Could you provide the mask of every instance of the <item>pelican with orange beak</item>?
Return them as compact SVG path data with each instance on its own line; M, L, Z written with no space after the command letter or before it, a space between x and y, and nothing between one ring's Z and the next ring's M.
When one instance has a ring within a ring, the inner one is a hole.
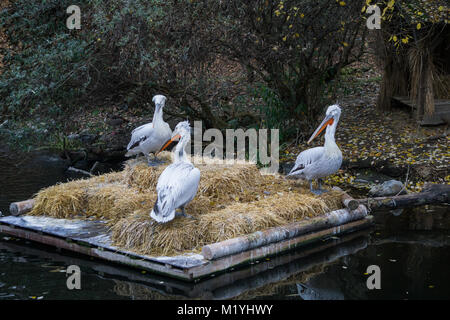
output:
M186 155L185 148L189 142L191 137L191 129L188 121L178 123L175 128L171 139L162 147L160 151L164 150L171 142L179 140L174 152L174 162L163 171L158 179L156 188L157 194L157 198L153 209L150 214L151 218L160 223L165 223L174 219L176 215L176 209L181 209L181 215L185 217L192 217L185 213L185 207L195 196L198 189L200 178L200 171L190 161Z
M342 154L335 141L335 135L336 129L341 113L341 108L337 105L330 105L327 110L325 118L309 139L308 144L322 132L325 130L325 146L308 149L300 153L297 158L294 166L287 177L309 180L310 187L310 191L315 194L319 195L326 191L321 189L322 178L332 174L338 171L342 163ZM318 180L318 189L314 190L312 182L314 178Z

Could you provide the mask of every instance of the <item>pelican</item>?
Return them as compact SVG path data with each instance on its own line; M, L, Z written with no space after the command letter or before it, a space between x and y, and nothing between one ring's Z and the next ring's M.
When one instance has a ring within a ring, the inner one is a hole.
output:
M176 209L180 208L182 217L191 217L185 213L185 207L196 195L200 179L200 172L189 160L186 156L185 150L185 146L189 143L191 130L188 120L180 123L175 127L172 137L161 149L162 152L170 143L179 139L179 142L176 147L174 153L174 162L163 171L158 179L156 190L157 192L157 198L153 209L150 214L151 218L161 223L165 223L174 219Z
M156 160L156 155L166 141L170 139L172 132L169 125L163 120L163 108L165 104L166 97L162 95L155 95L152 100L155 104L155 110L152 122L133 129L131 139L127 147L128 151L125 156L129 157L137 154L142 153L147 157L148 163L150 166L151 164L149 157L150 152L154 154L154 160Z
M341 108L337 105L330 105L327 110L325 118L309 139L308 144L322 132L326 127L325 140L325 146L308 149L300 153L297 158L294 166L287 177L292 176L290 177L305 179L309 181L311 193L319 195L326 191L321 189L321 179L338 171L342 163L342 154L336 143L334 138L336 129L341 113ZM313 178L318 180L318 189L314 191L312 183Z

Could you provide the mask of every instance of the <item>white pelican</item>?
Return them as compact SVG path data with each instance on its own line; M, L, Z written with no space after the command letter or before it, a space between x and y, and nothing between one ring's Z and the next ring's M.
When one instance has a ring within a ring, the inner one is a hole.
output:
M191 130L188 120L180 123L175 127L172 137L160 150L164 150L171 142L181 139L174 150L174 162L163 171L158 179L156 190L157 192L157 198L153 209L150 215L156 222L164 223L174 219L176 209L181 208L181 216L191 217L185 213L185 207L196 195L200 179L200 171L190 162L185 153L185 146L189 143Z
M321 189L321 178L332 174L338 171L342 163L342 154L336 143L334 138L337 125L342 111L338 105L330 105L326 112L326 116L320 125L315 131L308 141L308 144L326 128L325 139L325 143L323 147L317 147L305 150L298 155L294 166L288 175L295 178L300 178L308 180L310 184L310 189L312 193L319 195L326 191ZM312 179L318 179L318 189L314 191L312 184Z
M152 122L141 126L133 130L132 133L131 139L127 147L128 151L125 156L129 157L137 154L142 153L146 156L149 164L150 165L149 153L153 153L156 161L156 155L166 141L170 139L172 132L169 125L163 120L163 108L165 104L166 97L162 95L155 95L152 100L155 104L155 110Z

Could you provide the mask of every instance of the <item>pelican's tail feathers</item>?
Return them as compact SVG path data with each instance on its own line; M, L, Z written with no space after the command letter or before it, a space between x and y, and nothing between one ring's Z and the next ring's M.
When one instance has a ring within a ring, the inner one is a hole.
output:
M173 205L173 201L170 200L170 197L168 197L163 194L159 194L157 198L153 209L152 210L150 214L151 218L152 218L158 222L163 223L173 220L175 216L175 209Z

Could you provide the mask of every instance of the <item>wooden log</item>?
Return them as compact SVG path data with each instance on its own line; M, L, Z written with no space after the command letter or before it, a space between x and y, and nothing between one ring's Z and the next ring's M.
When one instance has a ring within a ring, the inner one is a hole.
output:
M206 259L211 260L238 253L260 247L273 243L294 238L308 233L318 231L326 228L335 227L346 223L364 218L367 214L367 210L364 205L360 205L357 209L352 211L345 209L336 210L314 218L293 223L280 227L276 227L261 231L255 232L251 234L207 245L202 248L202 254Z
M379 209L394 209L399 208L425 205L430 204L450 204L450 185L443 184L426 185L422 192L398 196L369 198L363 199L358 199L358 202L365 205L372 210Z
M17 202L11 203L9 209L10 213L15 216L16 216L27 213L27 212L31 211L35 203L35 200L33 199L28 199L28 200Z
M81 169L73 168L75 167L70 167L66 170L69 171L71 171L76 173L83 174L89 176L94 176L93 174L87 171Z
M343 192L342 199L341 197L343 205L350 210L355 210L359 207L360 203L349 195L339 187L336 186L331 189L337 190Z

